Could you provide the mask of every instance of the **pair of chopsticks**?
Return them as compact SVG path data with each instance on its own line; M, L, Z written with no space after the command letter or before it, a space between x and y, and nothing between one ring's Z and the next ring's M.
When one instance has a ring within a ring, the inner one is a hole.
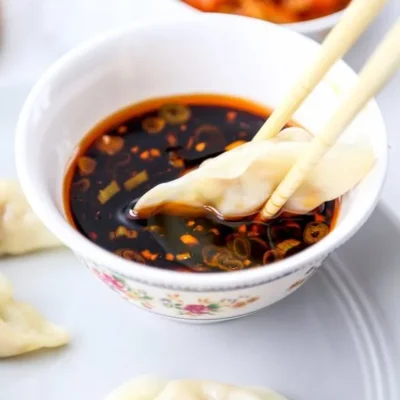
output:
M314 137L307 152L301 155L275 190L261 211L261 218L270 218L277 214L282 207L300 186L308 174L335 143L348 125L373 96L379 91L400 66L400 18L369 59L360 73L358 81L345 98L342 103L329 119L323 128L320 134ZM253 139L255 141L271 138L278 133L320 81L333 64L347 52L380 11L387 0L353 0L336 26L326 38L315 61L302 75L280 105L275 110Z

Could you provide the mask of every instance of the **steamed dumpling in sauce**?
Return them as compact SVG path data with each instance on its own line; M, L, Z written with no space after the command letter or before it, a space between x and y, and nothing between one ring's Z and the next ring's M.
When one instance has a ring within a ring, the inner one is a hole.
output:
M309 134L301 128L287 128L274 139L258 142L248 142L215 158L207 160L197 169L173 181L160 184L149 191L139 199L134 210L141 218L162 209L169 204L177 204L199 209L210 208L225 218L241 217L253 214L260 210L300 155L307 151L310 145ZM375 159L372 147L365 141L352 144L337 144L328 152L291 198L285 203L284 210L295 213L307 213L327 201L340 197L357 184L371 170Z
M267 389L258 389L246 388L220 383L210 381L194 380L177 380L169 382L146 376L138 378L123 385L108 396L105 400L286 400L284 397Z

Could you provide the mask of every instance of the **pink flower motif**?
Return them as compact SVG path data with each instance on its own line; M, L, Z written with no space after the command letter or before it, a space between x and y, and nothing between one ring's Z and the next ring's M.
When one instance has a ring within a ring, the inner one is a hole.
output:
M105 283L115 288L116 289L121 291L125 289L124 284L119 281L113 277L109 275L102 273L98 275Z
M184 310L194 314L206 314L210 311L209 310L208 306L203 305L199 304L189 304L184 307Z

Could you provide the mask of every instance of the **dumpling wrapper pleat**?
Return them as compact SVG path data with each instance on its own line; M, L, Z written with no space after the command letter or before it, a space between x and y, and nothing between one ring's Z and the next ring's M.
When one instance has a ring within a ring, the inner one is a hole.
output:
M68 343L69 337L65 330L47 321L35 308L28 304L13 300L13 291L12 286L1 273L0 276L0 358L13 356L43 348L57 347Z
M60 241L51 233L47 229L31 209L17 181L9 180L0 180L0 255L13 255L25 253L61 245Z
M300 128L290 128L281 132L277 138L260 142L249 142L210 160L206 160L199 168L173 181L157 185L140 198L134 209L139 216L145 210L153 209L163 204L174 203L198 208L209 207L216 210L216 212L226 218L250 215L260 210L289 170L301 155L308 150L310 143L300 132ZM323 203L341 196L359 183L371 169L375 161L375 156L370 144L365 141L352 144L337 144L327 153L285 205L284 210L296 213L307 213ZM289 134L294 131L298 131L296 135Z
M108 396L105 400L205 400L286 400L284 397L268 389L259 388L255 389L251 388L245 388L216 382L199 380L176 380L168 382L148 376L140 377L134 380L124 384Z

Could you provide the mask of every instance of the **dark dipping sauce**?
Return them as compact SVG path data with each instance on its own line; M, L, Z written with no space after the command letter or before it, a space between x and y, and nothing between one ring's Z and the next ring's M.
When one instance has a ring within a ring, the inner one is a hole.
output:
M71 224L94 243L124 258L154 267L184 272L214 272L235 271L263 266L296 253L314 244L326 236L333 227L339 208L339 200L328 202L306 215L283 213L271 220L262 222L253 217L248 217L238 221L223 221L211 213L196 218L157 214L147 219L133 218L130 211L143 194L158 184L176 179L197 166L206 159L220 154L252 139L272 111L246 100L224 96L206 95L190 95L146 101L118 112L96 126L83 140L67 171L64 187L64 202L67 216ZM296 125L290 122L287 127Z

